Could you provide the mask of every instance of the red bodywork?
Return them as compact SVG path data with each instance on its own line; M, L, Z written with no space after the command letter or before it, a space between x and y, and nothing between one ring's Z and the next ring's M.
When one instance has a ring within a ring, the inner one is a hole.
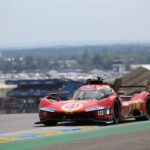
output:
M94 84L96 85L86 85L79 88L78 90L82 90L86 91L90 90L94 91L96 90L98 91L102 89L111 91L107 96L107 92L104 98L98 99L89 99L75 100L77 99L71 100L61 100L57 98L45 97L41 100L39 107L40 113L39 111L40 122L37 123L42 123L46 124L48 121L49 123L53 121L57 122L69 120L80 120L82 121L91 120L103 122L113 122L117 123L124 119L132 117L136 118L140 118L146 116L147 114L146 108L146 104L149 94L149 92L145 91L143 91L139 93L132 96L119 95L108 85L100 85ZM149 110L149 105L148 108Z

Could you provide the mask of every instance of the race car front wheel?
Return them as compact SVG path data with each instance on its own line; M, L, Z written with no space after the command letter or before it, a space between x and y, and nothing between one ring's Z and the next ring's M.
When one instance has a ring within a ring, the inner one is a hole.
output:
M120 108L119 101L117 100L114 101L113 112L113 123L116 124L120 122L120 117L121 119L120 115L121 111L120 113Z

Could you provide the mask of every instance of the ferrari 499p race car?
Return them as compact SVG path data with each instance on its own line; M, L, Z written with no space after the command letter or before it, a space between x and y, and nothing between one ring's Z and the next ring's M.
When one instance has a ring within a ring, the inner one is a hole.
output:
M121 79L116 79L116 80L113 85L107 84L109 83L105 83L99 78L97 79L92 79L88 80L88 84L82 86L78 89L75 92L72 99L70 100L63 100L58 97L55 95L47 96L41 99L41 101L39 105L39 115L40 121L35 123L38 124L42 123L48 126L56 125L58 122L67 121L86 121L91 120L101 122L109 123L113 123L117 124L118 123L122 120L129 118L134 118L137 120L149 120L150 118L150 95L148 91L149 90L145 90L139 93L138 93L131 95L119 95L118 90L121 86ZM142 86L126 86L126 88L139 87L144 87ZM150 83L149 81L147 86L145 86L145 89L149 88Z

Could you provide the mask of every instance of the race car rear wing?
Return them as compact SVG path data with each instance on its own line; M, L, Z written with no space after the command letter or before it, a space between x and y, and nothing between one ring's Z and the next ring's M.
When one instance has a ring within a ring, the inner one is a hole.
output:
M114 82L114 85L113 83L112 87L118 94L119 89L122 88L145 88L146 91L150 92L150 79L148 79L147 85L122 85L122 79L121 78L117 78Z
M107 83L109 82L104 82L103 78L99 77L96 78L98 79L88 79L86 82L86 84L94 84L107 85L111 86L115 91L117 94L120 88L145 88L146 91L150 92L150 79L148 80L147 85L122 85L122 79L120 78L115 79L114 83L113 84Z

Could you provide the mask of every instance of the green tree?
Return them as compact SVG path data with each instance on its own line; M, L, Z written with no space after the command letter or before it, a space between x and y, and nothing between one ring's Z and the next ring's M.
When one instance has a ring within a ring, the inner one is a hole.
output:
M83 68L88 69L90 61L90 55L88 50L86 48L83 53L82 53L80 58L79 59L79 65Z
M96 52L91 60L91 65L94 67L92 68L102 69L103 62L102 58L98 52Z

